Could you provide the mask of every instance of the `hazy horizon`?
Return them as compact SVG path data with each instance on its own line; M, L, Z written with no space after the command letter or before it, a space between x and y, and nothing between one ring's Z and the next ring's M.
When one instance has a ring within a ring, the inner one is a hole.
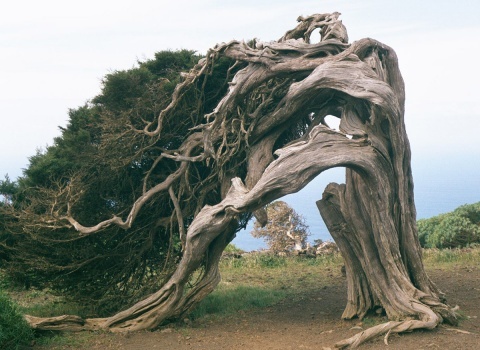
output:
M94 1L68 2L57 0L32 1L6 2L0 14L0 43L2 50L0 57L0 179L7 173L13 181L20 175L37 149L53 144L53 138L60 135L59 126L67 126L69 108L78 108L101 92L103 76L109 73L132 68L138 60L153 58L156 51L186 49L203 53L220 42L258 38L265 41L275 40L297 25L297 16L338 11L352 42L369 36L393 48L397 54L406 92L405 123L412 150L412 162L418 218L424 218L455 209L459 205L480 200L479 166L480 152L480 110L477 105L480 68L477 61L480 54L480 3L469 0L445 1L423 0L405 0L401 2L338 0L277 0L232 2L215 0L196 2L181 0ZM317 236L326 235L314 202L321 197L324 186L316 183L331 174L325 174L313 182L306 191L287 197L297 211L306 216L313 234ZM249 234L241 234L235 242L245 240L252 245Z
M480 164L473 159L470 163L459 157L443 158L440 154L438 157L424 160L413 157L412 168L414 183L414 196L417 213L417 220L431 217L451 211L462 205L475 203L480 201ZM333 240L328 231L318 211L315 202L321 198L325 186L331 182L344 183L344 169L338 168L328 171L318 176L303 189L297 193L286 196L280 199L288 203L295 211L304 216L311 233L309 241L319 238L323 240ZM253 218L246 230L239 232L233 242L238 248L248 251L266 248L266 243L261 239L252 238L250 232L253 227Z

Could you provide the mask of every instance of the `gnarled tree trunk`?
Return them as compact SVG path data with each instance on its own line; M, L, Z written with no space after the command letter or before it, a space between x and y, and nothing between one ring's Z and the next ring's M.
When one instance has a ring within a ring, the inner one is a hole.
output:
M105 225L116 224L127 228L144 203L159 191L172 190L172 184L180 180L191 162L221 162L224 157L236 157L235 149L246 148L248 173L240 178L233 168L223 179L228 184L219 204L203 207L188 227L183 257L171 279L157 292L128 309L108 318L83 320L72 316L46 319L26 316L32 327L43 329L107 329L113 331L152 329L173 318L181 316L215 288L219 280L218 264L222 251L235 235L239 213L252 212L265 222L264 205L289 193L297 192L323 171L335 167L346 167L346 185L330 184L317 204L323 217L345 260L348 282L348 301L343 318L362 317L374 307L383 306L391 322L373 328L337 344L338 347L355 346L375 335L421 328L432 328L444 320L455 322L455 315L444 302L442 295L424 272L416 229L409 144L404 124L404 86L394 51L386 45L371 39L365 39L349 44L345 28L338 18L338 13L299 17L299 25L276 42L258 43L254 46L235 41L215 47L176 90L173 101L159 116L158 125L168 110L175 107L182 88L208 72L211 62L219 57L233 58L247 65L235 75L225 96L206 118L208 122L192 132L172 158L179 162L178 171L138 199L126 221L114 218L91 228L82 227L69 215L67 220L78 230L90 234ZM305 128L303 136L276 150L278 142L291 128ZM340 118L340 133L330 129L324 120L328 114ZM310 36L315 28L321 28L321 42L310 44ZM161 127L151 132L148 125L142 132L153 137L159 136ZM193 275L197 276L193 287L189 287ZM233 132L238 141L231 147Z

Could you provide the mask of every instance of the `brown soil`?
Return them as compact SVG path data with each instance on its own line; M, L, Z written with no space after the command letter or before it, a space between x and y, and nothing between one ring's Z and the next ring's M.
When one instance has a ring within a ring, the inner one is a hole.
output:
M234 316L213 320L199 320L165 328L152 332L141 332L124 335L116 334L97 334L79 348L84 349L123 349L127 350L168 349L182 350L203 349L207 350L240 349L252 350L281 349L333 349L335 342L351 336L360 331L359 327L365 328L386 321L385 317L373 315L361 322L359 320L345 321L340 319L346 300L346 290L345 281L339 278L333 285L321 289L312 294L306 295L303 300L285 301L270 308L238 313ZM416 331L412 333L390 336L388 349L425 349L480 349L480 266L471 268L457 268L446 271L438 269L429 271L430 276L447 293L449 305L458 305L465 318L458 327L443 325L432 331ZM363 345L360 349L387 349L382 336Z

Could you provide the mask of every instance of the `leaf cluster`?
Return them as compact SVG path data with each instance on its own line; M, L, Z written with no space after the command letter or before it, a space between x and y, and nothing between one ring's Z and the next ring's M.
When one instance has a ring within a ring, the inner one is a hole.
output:
M18 190L18 186L17 186L16 182L10 180L8 174L6 174L4 180L0 180L0 205L4 205L11 204L13 200L13 198L16 194Z
M420 242L423 247L432 248L448 248L465 247L475 243L480 243L480 202L461 206L449 213L443 214L427 219L418 220L417 225Z
M218 99L221 93L209 90L226 90L226 83L200 81L212 97L205 96L195 84L182 92L184 97L178 108L164 119L162 137L152 138L137 132L147 123L155 123L159 113L170 103L175 86L182 81L181 72L191 69L200 57L192 51L183 50L175 52L166 51L157 53L154 59L138 62L138 66L129 70L112 72L104 77L102 93L85 105L69 111L69 121L52 145L32 156L24 174L12 188L8 178L0 184L2 191L11 196L14 205L0 214L7 218L0 232L0 250L2 265L15 281L25 285L48 286L73 299L96 305L98 314L103 315L116 311L158 288L171 273L181 254L181 245L177 219L171 198L165 193L148 202L127 231L112 225L95 235L81 236L64 220L59 219L68 212L84 225L93 225L112 216L128 213L133 202L147 189L162 181L178 168L178 162L165 158L153 166L162 152L177 149L203 117L206 102L214 104L210 99ZM195 211L205 203L218 201L220 195L219 184L213 177L208 185L203 181L211 170L203 164L193 164L185 178L186 185L176 189L178 200L182 202L185 225L191 221ZM229 62L219 62L218 73L223 79ZM206 185L210 188L202 193L194 189Z
M30 345L29 343L33 340L34 336L33 331L26 322L18 308L10 299L6 294L0 291L0 349L22 349Z

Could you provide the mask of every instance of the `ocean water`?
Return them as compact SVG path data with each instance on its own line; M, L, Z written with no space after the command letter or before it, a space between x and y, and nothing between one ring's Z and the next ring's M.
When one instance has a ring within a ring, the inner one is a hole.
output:
M414 192L417 215L417 219L427 218L451 211L461 205L475 203L480 201L480 157L460 156L445 158L439 155L436 159L431 157L427 159L420 158L412 160L412 168L414 180ZM304 188L297 193L286 196L280 199L288 203L295 211L304 216L312 234L309 238L310 243L315 239L332 240L330 235L318 211L315 202L322 197L323 190L329 182L343 183L345 178L345 169L339 168L330 170L319 175ZM266 245L262 239L253 238L250 233L253 227L253 219L244 231L239 232L233 242L239 248L248 251L266 248Z

